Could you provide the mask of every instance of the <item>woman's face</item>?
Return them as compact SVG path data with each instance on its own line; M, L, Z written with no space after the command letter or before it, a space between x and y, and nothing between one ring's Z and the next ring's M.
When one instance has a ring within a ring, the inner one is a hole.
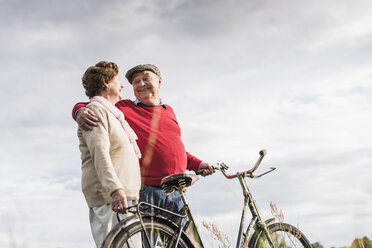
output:
M108 82L107 89L105 90L107 94L110 98L114 99L117 101L121 100L122 98L121 91L124 86L123 85L120 81L118 75L115 76L115 77Z

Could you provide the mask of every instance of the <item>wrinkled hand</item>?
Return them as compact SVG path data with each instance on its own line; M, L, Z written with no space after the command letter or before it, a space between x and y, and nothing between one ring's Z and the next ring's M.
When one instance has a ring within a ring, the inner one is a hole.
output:
M199 172L201 173L199 174L203 176L203 177L213 174L215 171L208 163L202 162L200 166L199 167L198 173Z
M117 190L111 195L112 200L111 204L112 210L121 214L125 214L128 213L128 205L126 196L123 190L121 189Z
M96 127L97 125L96 121L97 122L99 121L96 117L93 111L88 108L83 108L79 110L76 117L76 121L83 130L89 131L93 129L93 127Z

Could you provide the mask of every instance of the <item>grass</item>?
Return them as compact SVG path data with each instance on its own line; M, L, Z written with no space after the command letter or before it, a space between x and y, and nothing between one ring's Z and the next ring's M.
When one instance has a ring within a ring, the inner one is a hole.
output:
M217 225L211 222L208 222L204 220L203 219L202 224L209 232L210 232L213 239L219 242L218 247L219 248L226 248L230 247L230 241L227 235L220 231Z

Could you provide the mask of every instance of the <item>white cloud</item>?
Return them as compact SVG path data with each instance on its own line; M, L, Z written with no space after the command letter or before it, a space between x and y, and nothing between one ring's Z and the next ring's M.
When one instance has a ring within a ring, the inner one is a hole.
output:
M371 41L370 12L372 5L367 1L330 1L322 3L307 1L213 1L161 1L148 3L144 1L78 1L18 1L0 1L0 30L7 38L0 41L1 86L0 105L3 120L0 124L1 146L0 174L5 178L0 182L2 194L0 244L9 246L12 232L14 242L34 247L92 247L86 208L80 189L80 157L76 132L76 124L72 122L70 110L75 102L87 99L81 86L81 76L86 68L100 60L112 60L120 65L122 76L129 67L139 63L156 63L163 73L162 98L174 108L182 130L184 142L190 152L212 163L227 162L232 173L249 167L254 163L259 149L266 147L268 154L259 170L264 171L274 165L277 170L250 184L265 217L269 217L268 205L271 200L284 210L290 222L299 223L314 241L319 241L327 247L349 245L355 236L372 235L370 207L372 186L369 179L371 158L370 112L372 107L371 70ZM239 184L222 179L219 175L201 180L189 192L191 207L200 221L205 218L213 220L235 239L233 220L239 220L241 201ZM134 98L129 84L125 84L124 96ZM15 230L22 230L24 234L21 238Z
M42 179L33 180L21 178L16 182L9 182L6 189L7 197L1 199L1 226L0 228L2 235L1 243L6 246L8 240L12 239L15 246L36 247L76 247L76 245L84 247L92 247L91 235L89 230L88 209L79 190L72 190L64 183L57 183Z

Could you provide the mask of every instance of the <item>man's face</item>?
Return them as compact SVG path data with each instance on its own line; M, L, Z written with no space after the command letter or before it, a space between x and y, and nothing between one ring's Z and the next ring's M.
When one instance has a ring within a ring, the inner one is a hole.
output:
M159 92L161 83L161 79L157 75L150 71L142 71L134 74L132 80L132 84L135 96L137 97L137 99L144 103L151 105L158 105L160 100L159 96Z

